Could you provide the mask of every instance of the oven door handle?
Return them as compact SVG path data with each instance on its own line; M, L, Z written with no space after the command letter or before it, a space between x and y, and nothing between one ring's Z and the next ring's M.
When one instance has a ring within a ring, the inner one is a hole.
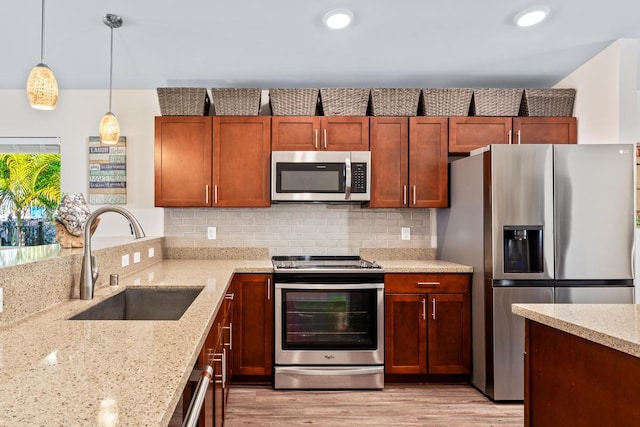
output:
M275 289L298 289L321 290L333 290L338 291L342 290L377 289L384 289L384 283L369 283L347 284L335 284L333 283L329 284L307 283L289 283L275 282Z
M311 367L292 367L278 366L277 369L280 373L309 375L316 376L335 376L336 374L345 375L367 375L379 373L384 370L382 366L361 367L349 367L329 366L325 369L315 369Z

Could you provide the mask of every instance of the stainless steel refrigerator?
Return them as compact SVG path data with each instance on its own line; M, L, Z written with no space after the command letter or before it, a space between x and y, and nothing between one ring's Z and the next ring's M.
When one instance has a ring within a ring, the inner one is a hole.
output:
M438 258L470 265L474 268L472 283L472 383L487 396L498 401L524 400L524 320L511 313L511 303L633 303L633 266L635 235L635 152L632 144L584 145L562 145L532 144L528 145L491 145L484 151L450 163L450 208L438 210Z

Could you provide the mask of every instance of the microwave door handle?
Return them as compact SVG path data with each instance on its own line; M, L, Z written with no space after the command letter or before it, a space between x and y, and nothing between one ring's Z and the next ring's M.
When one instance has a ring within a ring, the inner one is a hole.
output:
M346 180L345 189L345 200L350 200L351 186L352 185L351 166L350 158L346 156L345 161L345 182Z

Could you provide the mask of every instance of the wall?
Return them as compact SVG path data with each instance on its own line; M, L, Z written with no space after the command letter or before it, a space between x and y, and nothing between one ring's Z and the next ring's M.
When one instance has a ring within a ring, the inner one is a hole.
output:
M74 90L61 90L57 107L52 111L41 111L30 108L26 99L26 92L21 90L0 91L0 136L27 137L61 136L61 159L62 163L61 190L65 192L81 192L87 195L88 183L88 136L98 135L98 125L108 106L108 91ZM164 232L163 209L154 208L153 191L153 170L154 116L160 113L155 91L141 91L114 91L112 109L119 119L123 135L127 137L127 208L139 219L148 236L162 236ZM95 236L130 236L128 224L124 218L116 214L103 214ZM89 206L93 210L98 206Z
M638 118L638 54L640 41L636 39L622 39L615 42L558 83L553 87L564 88L577 88L577 93L574 108L574 114L578 119L578 142L582 144L605 143L632 143L639 140L637 124Z
M165 209L166 247L261 247L270 249L270 255L359 255L359 248L434 248L436 227L432 227L432 209L365 209L358 205L290 204L282 203L269 208L237 209ZM206 240L208 226L217 227L217 240ZM401 227L411 227L411 240L401 241Z
M171 236L171 246L216 246L273 247L273 254L306 253L357 254L358 247L399 247L404 248L435 247L435 238L430 231L430 209L371 210L326 204L303 205L280 205L265 209L163 209L154 207L154 169L153 165L154 139L154 126L153 117L160 114L156 91L119 91L113 92L113 111L119 119L123 135L127 137L128 208L139 219L148 236ZM61 188L63 192L88 192L88 136L97 134L99 121L106 110L108 102L108 91L60 90L58 107L52 111L32 110L27 104L25 91L1 91L0 106L0 136L61 136L62 169ZM117 214L104 214L95 237L129 236L128 223ZM206 240L206 225L218 226L218 239L214 241ZM400 226L411 226L412 241L400 241ZM264 93L262 114L268 114L267 98Z

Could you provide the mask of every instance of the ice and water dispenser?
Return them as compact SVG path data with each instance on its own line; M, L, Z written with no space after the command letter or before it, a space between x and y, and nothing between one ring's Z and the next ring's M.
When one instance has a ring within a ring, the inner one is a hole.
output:
M504 273L543 273L543 230L542 226L503 226L503 233L504 263Z

